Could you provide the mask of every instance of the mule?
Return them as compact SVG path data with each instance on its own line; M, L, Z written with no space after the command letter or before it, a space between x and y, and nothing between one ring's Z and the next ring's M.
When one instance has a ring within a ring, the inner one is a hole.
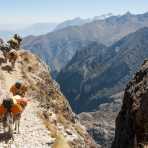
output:
M16 67L15 66L15 63L18 57L18 56L17 52L13 49L11 50L10 50L7 56L7 58L11 64L12 68Z
M20 102L17 103L21 106L22 110L22 112L18 113L13 116L13 123L15 127L14 130L18 133L20 133L20 129L19 131L20 127L20 122L22 113L25 109L25 108L27 105L27 103L24 103L20 101Z
M11 112L7 111L4 115L3 120L2 118L2 122L4 133L8 133L11 137L13 141L14 140L13 133L13 116ZM6 129L7 129L7 130L6 131Z

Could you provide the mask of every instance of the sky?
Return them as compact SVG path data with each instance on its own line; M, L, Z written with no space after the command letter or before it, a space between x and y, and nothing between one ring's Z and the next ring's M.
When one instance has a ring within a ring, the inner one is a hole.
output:
M91 17L97 16L108 13L113 13L114 15L118 14L122 14L128 11L132 13L137 14L141 13L148 12L148 0L0 0L0 24L29 24L41 22L58 22L58 23L68 19L72 19L76 17L89 18L93 18Z

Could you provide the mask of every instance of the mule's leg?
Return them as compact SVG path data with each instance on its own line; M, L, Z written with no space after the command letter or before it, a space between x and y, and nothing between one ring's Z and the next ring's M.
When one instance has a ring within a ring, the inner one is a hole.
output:
M20 133L20 128L19 130L20 124L20 119L18 119L17 123L18 133Z
M4 59L5 63L7 63L7 52L5 51L3 51Z
M14 119L15 121L14 120L15 130L18 134L19 132L20 120L20 116L22 115L19 114L17 115L16 115Z
M4 133L8 132L6 130L7 125L6 116L5 114L2 120L2 124Z
M17 119L14 123L15 125L15 129L14 129L17 133Z
M18 115L15 115L13 119L14 121L14 129L17 134L18 132Z
M14 120L13 122L13 117L12 113L9 113L8 116L8 121L9 133L13 141L14 141L13 130L13 126Z
M6 122L4 120L2 124L3 124L3 132L6 133Z
M13 59L12 58L11 63L12 68L16 67L15 66L15 60Z
M20 122L21 114L18 114L17 123L17 128L19 134L20 132Z
M17 130L17 120L15 115L13 118L13 122L15 133Z
M18 133L18 119L16 119L15 122L15 132Z

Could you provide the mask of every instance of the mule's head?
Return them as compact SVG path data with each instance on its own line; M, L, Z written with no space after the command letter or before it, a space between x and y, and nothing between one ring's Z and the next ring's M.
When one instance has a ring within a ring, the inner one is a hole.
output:
M22 99L17 102L21 105L21 106L24 110L27 105L29 101L30 103L30 100L28 99Z

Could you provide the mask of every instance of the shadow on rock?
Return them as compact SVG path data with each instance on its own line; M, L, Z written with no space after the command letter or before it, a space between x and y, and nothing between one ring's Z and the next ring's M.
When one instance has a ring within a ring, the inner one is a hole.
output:
M8 65L4 66L3 65L2 70L3 70L8 72L9 74L12 70L13 71L12 67Z
M4 140L6 144L7 142L8 144L9 140L11 140L13 136L11 136L13 135L8 132L5 133L0 133L0 142L4 142Z
M1 64L6 62L5 59L0 57L0 65L3 65Z

